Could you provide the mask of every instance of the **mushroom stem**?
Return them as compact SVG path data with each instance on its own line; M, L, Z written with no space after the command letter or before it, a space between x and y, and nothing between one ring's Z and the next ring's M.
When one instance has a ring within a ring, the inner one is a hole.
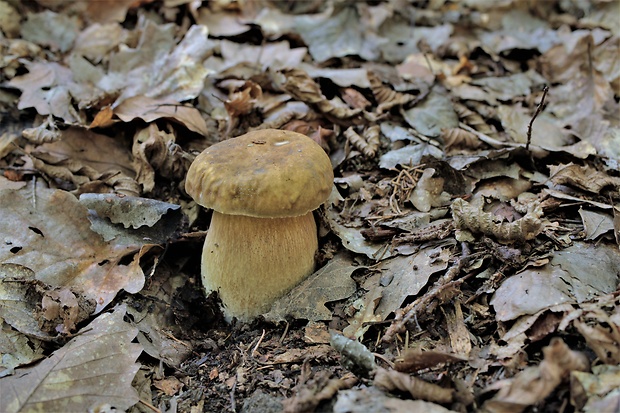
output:
M315 255L318 249L317 230L312 212L296 217L274 218L259 218L237 215L229 215L214 211L204 246L202 258L202 280L206 292L217 291L223 303L225 317L229 320L235 317L242 321L250 320L258 315L269 311L274 302L314 271Z

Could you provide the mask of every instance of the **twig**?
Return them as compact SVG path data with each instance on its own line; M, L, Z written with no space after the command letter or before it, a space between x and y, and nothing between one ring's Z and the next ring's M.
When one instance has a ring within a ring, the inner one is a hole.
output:
M256 352L257 352L258 348L262 342L262 341L264 338L266 331L265 333L265 329L263 329L262 332L262 334L257 343L253 349L251 353L251 356L254 357Z
M424 295L403 309L396 311L395 319L384 335L382 341L387 343L392 341L395 335L403 331L407 323L413 318L417 316L418 311L431 301L437 297L445 290L461 283L471 276L473 273L455 281L454 280L465 266L473 257L470 253L469 247L463 241L461 255L443 277L436 281L432 288Z
M141 403L153 411L157 413L161 413L161 410L149 403L141 399L139 399L140 404Z
M542 111L544 107L544 102L549 89L549 88L546 84L543 90L543 94L534 114L528 126L527 135L527 142L524 150L528 151L530 146L532 131L532 127L533 123L536 118Z
M289 330L289 323L286 321L285 320L286 326L283 333L282 334L279 340L279 343L282 344Z

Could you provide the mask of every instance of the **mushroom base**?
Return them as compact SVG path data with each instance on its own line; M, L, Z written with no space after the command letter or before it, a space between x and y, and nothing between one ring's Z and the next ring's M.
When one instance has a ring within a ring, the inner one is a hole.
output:
M317 229L312 212L298 217L274 218L259 218L235 215L227 215L214 211L203 249L202 262L202 281L207 294L213 291L218 292L223 304L225 318L230 321L234 317L242 321L248 321L257 316L269 311L273 303L314 271L315 263L315 255L318 249Z

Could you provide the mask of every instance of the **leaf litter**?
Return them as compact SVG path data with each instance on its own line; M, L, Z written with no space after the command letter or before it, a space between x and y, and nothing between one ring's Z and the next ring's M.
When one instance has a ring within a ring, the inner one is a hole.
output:
M423 6L398 0L374 2L151 2L20 2L0 0L0 233L0 289L2 410L257 411L460 411L617 411L620 326L618 308L620 218L618 124L617 3L431 2ZM205 298L200 285L200 249L210 218L184 192L185 174L196 154L212 144L254 129L290 129L310 136L330 154L336 177L332 195L320 212L318 270L254 323L229 325L223 321L216 294ZM79 380L100 369L105 359L107 372L97 383ZM103 360L92 356L118 349ZM49 398L51 385L59 398Z

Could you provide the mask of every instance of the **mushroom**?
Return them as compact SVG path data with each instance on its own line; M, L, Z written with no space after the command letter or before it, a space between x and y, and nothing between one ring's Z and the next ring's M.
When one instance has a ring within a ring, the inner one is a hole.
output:
M270 310L273 303L314 271L318 240L313 211L326 201L332 189L333 173L330 159L319 145L305 135L288 131L268 129L256 131L212 145L197 156L188 171L185 187L188 194L200 205L214 210L202 252L201 271L203 285L207 293L217 291L222 302L225 318L230 321L234 317L242 321L248 321Z

